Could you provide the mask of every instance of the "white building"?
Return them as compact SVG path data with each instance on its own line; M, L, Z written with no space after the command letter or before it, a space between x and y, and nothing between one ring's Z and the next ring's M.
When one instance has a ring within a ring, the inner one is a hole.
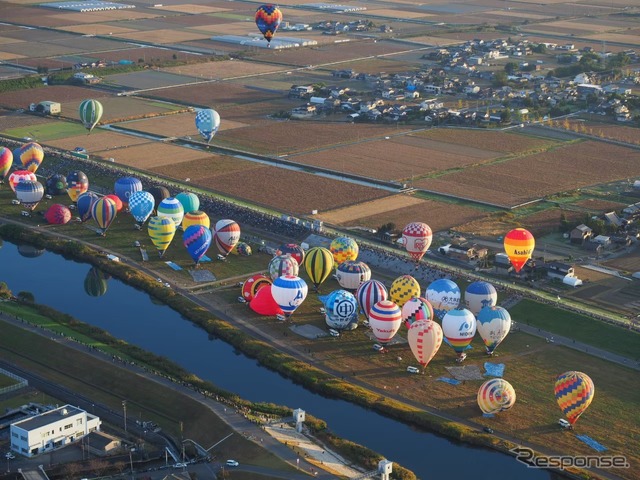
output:
M70 405L66 405L17 422L10 425L11 450L24 456L31 457L59 448L74 442L93 431L99 431L101 423L100 418Z

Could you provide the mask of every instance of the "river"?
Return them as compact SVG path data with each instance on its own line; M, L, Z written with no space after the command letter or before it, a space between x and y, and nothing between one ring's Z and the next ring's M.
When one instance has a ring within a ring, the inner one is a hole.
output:
M149 295L112 278L108 280L106 292L100 296L90 296L85 290L85 279L91 267L51 253L22 248L5 241L0 249L0 278L16 294L24 290L33 293L36 302L48 305L87 323L98 326L115 336L173 361L196 375L248 400L267 402L303 409L313 416L323 419L337 435L363 445L412 470L422 479L458 479L467 478L492 480L496 477L526 479L550 479L556 476L547 471L530 469L505 454L456 442L444 437L420 431L348 402L322 397L259 365L220 340L210 340L206 333L166 306L153 303Z

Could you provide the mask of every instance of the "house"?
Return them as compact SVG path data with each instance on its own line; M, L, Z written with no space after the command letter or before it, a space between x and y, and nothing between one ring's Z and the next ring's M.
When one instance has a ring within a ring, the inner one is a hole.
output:
M592 239L592 242L594 242L601 245L606 248L607 247L611 245L611 238L608 236L602 235L598 235Z
M617 228L619 228L623 226L623 222L621 218L613 211L604 214L604 218L605 222L606 223L613 226Z
M291 85L289 92L289 98L307 98L313 95L314 91L313 86L309 85Z
M551 278L563 279L567 276L574 276L574 268L570 265L560 262L550 262L543 264L547 271L547 276Z
M55 115L61 113L61 104L57 102L51 101L43 101L36 104L32 103L29 107L30 111L39 113L47 115Z
M583 245L584 249L590 252L595 252L596 256L600 256L604 251L604 246L596 242L590 240L590 241L585 242Z
M101 78L97 77L92 74L90 74L82 72L78 72L73 74L73 79L81 82L87 84L93 84L101 82Z
M574 244L578 244L582 245L584 242L592 237L592 229L584 224L581 224L574 228L570 233L570 243Z
M119 450L122 445L122 441L118 438L101 431L94 431L89 433L87 437L86 448L91 454L102 457L112 454Z
M59 448L72 443L95 431L100 430L101 421L98 417L71 405L66 405L13 423L10 427L11 450L24 456L31 457Z
M429 94L436 95L440 95L442 92L442 88L441 86L429 85L424 85L422 89L424 93Z
M444 106L443 102L437 99L427 99L420 103L419 107L421 111L429 110L435 110L439 109L444 108Z

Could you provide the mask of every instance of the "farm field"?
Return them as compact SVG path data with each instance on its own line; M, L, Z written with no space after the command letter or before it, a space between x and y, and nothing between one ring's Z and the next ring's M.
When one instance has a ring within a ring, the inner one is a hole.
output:
M586 133L590 135L594 135L601 138L617 140L632 144L640 144L640 128L635 128L630 126L606 124L590 121L574 121L570 122L570 128L582 133Z
M508 154L518 154L526 152L539 151L545 150L550 147L557 144L558 142L545 138L541 138L515 133L498 131L448 128L439 128L437 129L429 129L413 133L412 135L424 137L443 142L459 145L463 145L470 148L486 150Z
M143 132L170 137L182 137L191 136L193 139L202 140L195 126L195 112L186 112L170 115L166 115L125 122L120 123L118 126ZM219 131L229 130L235 128L240 128L248 125L224 119L221 123ZM216 143L215 137L212 141L212 145Z
M228 61L221 61L183 65L175 67L163 68L164 71L182 75L187 75L195 77L201 77L209 79L216 79L220 80L225 78L238 77L249 75L255 75L279 71L283 71L283 67L279 66L239 60Z
M209 154L198 150L186 148L164 143L152 141L147 141L146 143L128 146L121 149L111 149L103 151L96 151L95 153L114 158L117 163L137 168L143 170L148 170L155 167L183 162L189 162L200 159L204 161L205 159L209 158Z
M63 138L46 141L47 145L68 150L72 150L78 146L85 148L89 154L104 154L107 158L113 155L106 152L112 149L116 152L121 149L136 145L148 144L149 140L99 128L94 129L91 134L87 134L85 128L81 127L84 132L82 135L69 136Z
M99 94L94 90L86 87L76 86L51 85L33 89L4 92L0 93L0 105L8 109L27 109L31 103L37 103L48 100L55 101L63 104L73 102L79 103L86 98L93 98L101 101L106 98L105 94ZM68 113L63 109L62 114ZM34 118L30 115L29 118Z

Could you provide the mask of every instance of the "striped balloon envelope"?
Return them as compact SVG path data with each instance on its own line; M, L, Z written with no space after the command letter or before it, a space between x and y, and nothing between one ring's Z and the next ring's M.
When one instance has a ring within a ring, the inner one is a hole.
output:
M78 112L80 120L84 126L90 133L100 120L103 114L103 106L98 100L88 99L80 103Z
M177 229L180 226L184 216L184 210L182 205L176 198L172 197L167 198L163 199L157 208L157 216L163 217L167 217L172 219Z
M439 324L431 320L424 319L415 321L409 328L407 337L410 348L417 361L424 367L428 365L439 349L443 340L443 334L442 329Z
M15 191L16 197L24 207L31 211L35 209L44 196L44 187L38 180L24 180L15 185Z
M369 319L371 309L375 304L388 298L388 293L384 284L377 280L369 280L360 284L356 292L356 297L362 313Z
M37 181L36 175L32 172L25 170L18 170L10 174L8 181L11 189L15 192L15 188L18 183L25 180Z
M369 323L375 337L380 343L385 344L389 342L398 331L402 323L401 309L393 302L389 300L385 300L375 303L369 312Z
M434 320L434 313L431 304L425 299L421 297L411 297L403 306L401 310L402 312L402 318L404 323L407 328L410 328L413 323L420 320Z
M0 147L0 180L4 181L8 175L13 163L13 152L8 148L4 147Z
M77 212L81 222L85 222L91 218L92 218L92 213L91 208L94 202L99 199L98 195L92 192L87 191L78 196L76 203L77 205Z
M116 203L113 199L106 197L102 197L95 201L91 206L91 216L98 225L104 234L116 217L117 213L117 207Z
M449 344L458 355L459 360L463 360L465 356L464 352L472 341L476 331L476 320L474 315L467 309L455 309L446 313L442 321L443 334Z
M24 169L29 171L35 173L41 164L44 159L44 150L39 144L34 142L31 142L26 144L21 148L20 153L20 160L22 164Z
M229 254L240 240L241 231L239 225L233 220L227 219L223 219L216 222L214 229L214 241L221 254L225 256Z
M271 287L271 293L275 301L282 310L287 318L295 311L306 298L308 291L308 286L304 280L296 276L283 275L275 279Z
M594 396L595 390L593 382L589 376L584 373L576 371L568 371L558 376L555 383L554 391L557 402L570 424L573 425L586 410L592 402Z
M175 222L170 218L166 216L157 216L149 218L148 229L149 237L157 249L160 257L162 257L169 246L175 235L176 229Z
M480 387L477 394L477 403L484 414L493 414L510 409L515 404L516 398L515 391L510 383L503 379L499 378L495 378L485 381Z
M313 247L307 251L304 260L304 266L306 272L314 286L315 291L317 292L320 286L329 276L333 270L334 264L334 259L331 251L323 247Z
M528 230L521 228L517 228L510 231L504 238L504 248L516 272L520 272L520 271L531 257L535 247L535 240L533 236Z
M189 226L196 225L202 225L210 229L210 218L205 212L198 210L185 213L182 222L182 227L186 230Z

